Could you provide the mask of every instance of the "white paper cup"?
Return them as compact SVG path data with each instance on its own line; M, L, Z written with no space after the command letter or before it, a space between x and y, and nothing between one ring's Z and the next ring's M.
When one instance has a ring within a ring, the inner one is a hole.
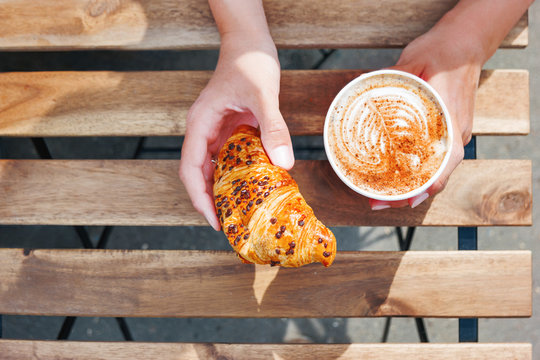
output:
M426 82L420 78L416 76L406 72L395 70L379 70L363 74L350 82L340 91L334 99L327 113L324 126L324 146L327 157L333 169L338 176L349 188L362 195L373 199L385 201L397 201L412 198L426 191L440 176L447 164L452 150L453 138L453 133L450 115L447 108L439 94ZM354 90L354 88L363 82L374 77L384 77L384 75L396 76L404 78L406 80L417 84L419 88L434 99L441 110L446 124L446 153L437 171L422 185L406 193L394 195L388 195L371 192L357 186L344 174L337 164L333 151L329 144L329 126L336 107L342 99L349 95L349 92Z

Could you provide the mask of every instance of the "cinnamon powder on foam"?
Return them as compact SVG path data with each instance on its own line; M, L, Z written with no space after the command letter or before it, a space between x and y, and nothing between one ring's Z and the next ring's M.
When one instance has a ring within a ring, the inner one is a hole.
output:
M383 195L397 195L406 193L420 187L432 177L441 165L447 150L447 133L442 111L437 103L420 88L414 85L396 80L390 80L392 87L402 88L415 94L420 99L426 110L427 128L427 137L425 129L413 126L407 128L407 136L398 133L404 128L399 126L397 130L387 126L383 138L390 143L385 153L377 150L377 144L367 148L367 157L349 150L359 144L351 144L349 140L339 140L335 124L330 126L329 143L333 151L336 164L349 180L358 187L370 192ZM396 106L403 108L406 102L403 98L389 100L387 96L371 100L371 104L385 121L392 117L396 118ZM338 105L335 110L333 121L341 121L355 97L351 95L345 105ZM359 96L371 90L385 87L381 80L356 92ZM369 164L378 159L380 160L377 165ZM353 137L352 142L362 140ZM373 152L370 156L369 150Z

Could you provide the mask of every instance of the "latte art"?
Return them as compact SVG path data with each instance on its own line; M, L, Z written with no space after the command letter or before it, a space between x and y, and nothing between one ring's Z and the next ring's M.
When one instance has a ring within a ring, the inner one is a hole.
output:
M404 194L421 186L430 179L440 166L447 152L447 132L443 112L438 103L418 85L406 79L386 74L378 77L370 78L354 87L334 105L333 114L327 128L328 144L331 150L335 164L354 185L371 193L385 195L397 195Z

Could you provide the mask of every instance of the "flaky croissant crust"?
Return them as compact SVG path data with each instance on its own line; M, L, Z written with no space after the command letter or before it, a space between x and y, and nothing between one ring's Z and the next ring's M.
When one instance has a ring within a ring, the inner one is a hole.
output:
M336 241L331 231L318 220L302 196L294 179L282 168L272 165L263 148L258 130L249 126L243 125L238 127L222 148L218 157L214 174L214 195L217 214L223 230L233 248L244 262L250 263L279 265L287 267L296 267L315 262L320 262L327 267L333 262L336 252Z

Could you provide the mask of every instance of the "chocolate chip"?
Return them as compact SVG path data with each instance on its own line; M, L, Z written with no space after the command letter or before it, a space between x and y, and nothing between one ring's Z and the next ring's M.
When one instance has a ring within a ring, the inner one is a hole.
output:
M270 264L271 266L275 266L280 264L280 262L278 261L271 261Z
M241 198L240 197L236 199L235 203L238 205L241 203Z
M251 165L252 163L251 159L250 161L249 159L247 162L246 160L246 165Z
M236 147L237 151L241 151L242 149L240 145L237 145Z
M325 252L327 251L323 252L323 256L326 257L328 257L332 254L329 252Z
M226 164L223 164L222 168L221 169L221 170L225 170L226 166Z
M246 209L242 209L242 212L245 216L246 214Z
M221 201L218 201L216 205L217 207L221 207L222 203Z
M222 213L221 209L218 209L217 211L217 215L218 217L222 215Z
M239 158L236 159L236 164L240 164L241 163L241 159Z
M250 207L253 206L253 200L250 200L248 203L249 208Z
M233 168L233 166L230 166L229 169L230 172Z
M242 140L241 141L243 142L247 139L245 137L240 139Z
M240 183L241 187L243 187L247 185L247 181L243 180L245 181L242 181L241 185Z
M280 254L280 249L275 249L276 254L280 255L278 254Z
M241 190L241 186L237 186L235 189L235 191L239 192Z
M251 142L247 142L248 147L250 144L251 146Z
M233 233L233 234L238 232L237 226L234 224L232 224L228 226L228 230L227 230L229 234L232 233Z
M259 199L256 200L256 205L257 205L261 204L263 200L259 198Z
M286 253L286 255L290 255L294 254L294 250L293 249L289 249Z
M295 248L295 242L293 241L289 243L290 248Z
M249 238L250 234L249 233L245 233L243 237L245 241L246 240Z
M234 185L239 182L239 179L236 179L231 182L232 184L233 185Z
M304 224L304 220L300 220L299 222L298 220L298 225L302 227Z
M280 237L281 239L282 234L279 230L275 235L275 237L279 239Z
M223 159L222 161L225 162L228 158L229 155L227 154Z
M229 155L228 158L229 160L233 160L234 158L234 156L233 155Z
M324 247L327 248L328 243L324 243Z
M270 219L271 224L275 224L277 222L277 218L273 217Z
M230 208L228 209L227 210L225 214L226 217L229 217L232 213L232 209Z
M284 226L283 224L280 228L281 233L282 232L285 232L286 228L285 224Z
M269 192L265 192L264 195L264 197L267 197L269 194Z
M223 196L222 202L224 202L228 200L228 198L226 195L224 198Z
M229 150L233 150L235 146L233 143L230 143L228 147Z
M233 243L235 246L236 246L241 239L241 237L239 234L235 239Z
M321 238L319 238L318 241L319 244L323 242L323 239Z
M216 195L216 199L217 197L218 199L222 197L221 196L223 195L220 194Z
M223 205L224 208L228 208L230 204L228 203L230 202L225 202Z
M269 180L269 176L264 176L263 180L264 179L265 180Z
M253 180L252 181L253 184L257 183L257 179L255 179Z

